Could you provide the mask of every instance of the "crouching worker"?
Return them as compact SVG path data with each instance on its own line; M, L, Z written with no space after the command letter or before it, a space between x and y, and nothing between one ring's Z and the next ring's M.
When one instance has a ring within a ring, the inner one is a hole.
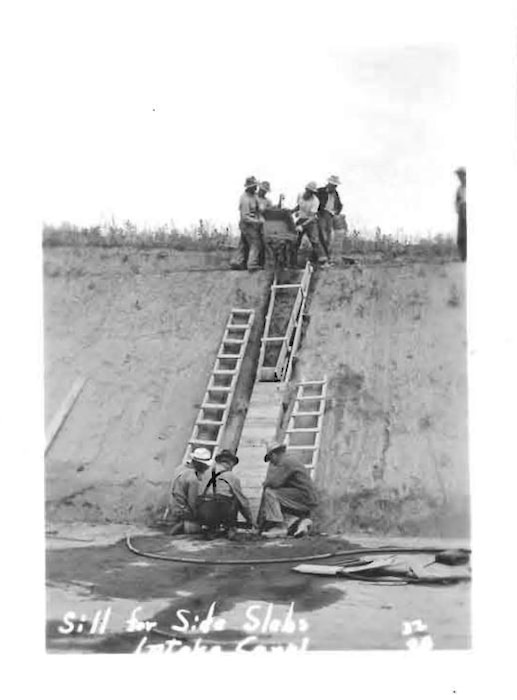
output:
M240 480L232 471L239 461L238 457L231 451L224 449L215 458L215 464L207 481L208 474L203 480L205 484L202 494L198 497L196 513L198 523L212 531L223 530L227 531L229 535L234 535L238 514L241 513L247 523L253 528L254 526L253 518L248 500L242 491Z
M172 524L171 535L184 534L194 534L200 531L200 527L196 522L196 510L197 500L200 490L200 479L211 464L211 453L205 448L197 448L192 453L188 461L177 473L173 481L171 497L172 501Z
M258 518L259 529L268 537L280 537L290 535L298 537L308 534L312 528L311 511L317 506L317 497L315 489L306 467L295 457L287 453L285 444L274 443L268 447L264 460L269 463L266 479L263 484L263 491Z

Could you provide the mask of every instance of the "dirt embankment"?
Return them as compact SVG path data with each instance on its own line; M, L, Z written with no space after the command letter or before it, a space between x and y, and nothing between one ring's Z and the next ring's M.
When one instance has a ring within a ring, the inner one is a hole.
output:
M263 307L267 282L266 275L221 270L217 256L154 250L46 248L44 254L45 392L46 424L51 420L78 376L86 377L88 382L46 458L46 497L48 518L58 520L125 521L146 521L161 508L171 475L182 457L198 411L231 307Z
M465 536L468 532L467 377L467 350L464 265L454 264L358 267L320 273L310 308L310 321L300 355L299 369L306 379L318 378L325 372L329 380L329 401L325 418L317 481L326 496L322 520L329 531L366 529L377 533L385 532L452 536Z
M269 277L264 273L231 272L217 255L158 250L46 248L44 258L46 423L50 422L78 375L89 378L85 388L46 459L46 494L48 518L55 520L145 521L161 510L171 474L183 456L231 307L266 308ZM349 267L316 273L309 317L296 372L308 380L328 374L330 399L325 417L317 482L324 495L322 522L327 531L368 530L383 533L465 536L468 528L466 319L464 265L420 263L394 266ZM227 444L235 448L250 378L242 382Z

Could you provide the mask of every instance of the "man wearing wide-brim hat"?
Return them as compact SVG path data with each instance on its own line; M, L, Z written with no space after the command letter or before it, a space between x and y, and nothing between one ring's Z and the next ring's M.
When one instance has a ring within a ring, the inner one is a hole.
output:
M317 193L319 201L318 220L320 242L323 248L327 261L330 261L331 253L330 255L333 232L333 227L334 217L340 214L343 208L337 188L341 184L337 175L332 175L328 178L326 186L319 188Z
M210 451L205 448L199 447L192 451L186 463L177 472L173 480L171 496L171 529L170 534L193 534L201 530L196 522L196 506L200 488L200 481L202 476L212 464Z
M246 269L253 271L260 269L260 232L262 221L257 194L258 181L254 176L246 177L244 185L244 191L239 200L239 225L241 236L238 249L234 258L231 263L232 269Z
M312 526L311 513L317 505L318 501L315 488L306 467L293 455L288 453L285 445L279 442L274 442L267 447L264 459L269 465L264 485L258 517L258 525L261 531L268 537L281 537L290 534L301 536L308 533Z
M233 471L234 467L239 463L239 459L235 453L227 449L224 449L216 455L213 468L202 477L202 487L197 509L197 518L199 523L214 529L223 526L230 534L235 527L239 511L250 526L254 528L254 522L249 502L243 492L239 478Z
M324 264L327 260L327 256L320 245L318 225L318 212L320 203L318 196L318 187L316 181L310 181L306 186L304 192L299 195L297 199L297 203L292 212L295 216L296 225L299 236L298 241L298 249L302 242L304 235L306 235L312 247L312 262Z

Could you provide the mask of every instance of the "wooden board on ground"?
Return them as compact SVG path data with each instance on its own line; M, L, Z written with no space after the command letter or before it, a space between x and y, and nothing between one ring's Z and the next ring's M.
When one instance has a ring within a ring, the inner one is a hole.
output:
M282 385L275 383L265 383L257 382L254 387L240 440L238 454L240 461L236 472L240 479L244 493L249 498L251 507L256 517L260 501L262 485L268 466L264 459L266 444L275 439L281 404L281 397Z

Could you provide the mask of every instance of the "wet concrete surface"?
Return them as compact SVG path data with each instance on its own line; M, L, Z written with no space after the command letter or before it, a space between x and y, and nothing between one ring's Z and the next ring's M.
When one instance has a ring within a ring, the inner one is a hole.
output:
M356 538L352 541L321 536L302 541L258 542L196 541L186 538L172 539L154 531L132 529L133 542L139 549L164 555L225 561L229 558L247 561L241 565L188 564L141 557L129 552L120 526L91 527L68 526L54 529L47 546L47 650L54 653L139 653L200 650L211 651L398 649L416 648L459 649L470 648L470 582L444 585L379 584L297 573L291 569L297 564L255 564L252 559L287 557L341 551L355 546L466 546L462 543ZM419 570L434 559L430 554L397 556L397 564L408 564ZM433 564L424 571L445 575L467 570ZM314 563L334 564L344 556Z

